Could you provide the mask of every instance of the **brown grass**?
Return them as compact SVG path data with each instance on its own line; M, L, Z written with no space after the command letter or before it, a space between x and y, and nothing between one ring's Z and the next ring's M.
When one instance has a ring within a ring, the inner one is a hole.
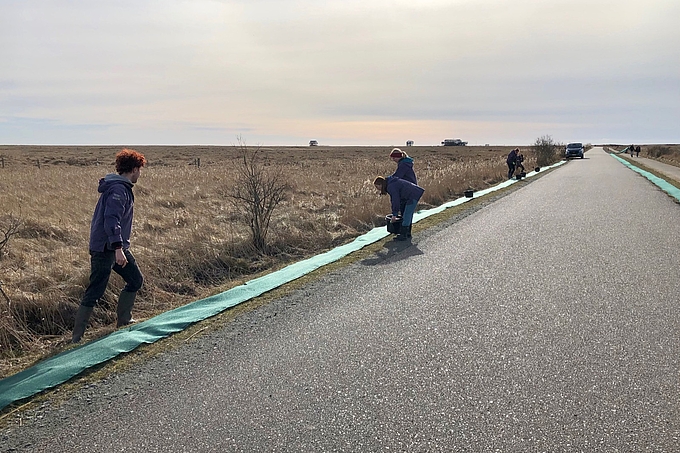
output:
M256 254L248 244L248 229L235 214L225 196L233 181L232 175L238 151L233 147L134 147L150 160L135 188L136 200L132 248L146 279L135 307L135 318L143 319L239 284L253 274L278 267L345 242L382 223L389 208L389 198L377 196L372 185L374 176L392 174L396 165L387 158L391 147L281 147L261 149L272 165L283 166L293 188L288 198L275 213L269 239L273 252L269 257ZM122 147L64 147L0 146L4 168L0 168L0 215L14 215L24 224L0 258L0 284L9 301L0 296L0 377L10 374L31 362L67 346L74 315L89 277L88 235L91 215L98 196L97 180L113 170L113 157ZM412 147L404 149L413 157L420 185L427 189L419 207L434 206L460 196L468 188L479 190L503 180L507 171L504 158L512 147ZM111 332L117 295L123 284L116 274L94 314L86 340ZM526 168L534 167L531 155L527 152ZM193 164L200 157L200 167Z

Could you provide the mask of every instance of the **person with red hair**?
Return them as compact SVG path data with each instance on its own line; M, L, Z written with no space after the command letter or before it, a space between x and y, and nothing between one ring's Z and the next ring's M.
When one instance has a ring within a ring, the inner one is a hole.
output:
M131 314L137 292L143 284L143 277L130 250L130 243L134 206L134 195L132 189L147 162L144 156L135 150L124 149L116 155L115 165L117 173L111 173L100 179L98 190L100 194L91 222L89 248L91 267L89 282L76 315L72 335L72 342L77 344L81 340L94 307L105 292L112 270L119 274L126 283L118 298L117 311L117 328L134 322Z

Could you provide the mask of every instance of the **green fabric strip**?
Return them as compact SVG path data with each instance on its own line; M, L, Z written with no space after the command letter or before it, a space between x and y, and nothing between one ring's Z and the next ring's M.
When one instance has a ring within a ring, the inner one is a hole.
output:
M669 195L679 201L680 201L680 189L667 182L667 181L655 175L636 166L616 155L612 154L610 155L634 171L645 177Z

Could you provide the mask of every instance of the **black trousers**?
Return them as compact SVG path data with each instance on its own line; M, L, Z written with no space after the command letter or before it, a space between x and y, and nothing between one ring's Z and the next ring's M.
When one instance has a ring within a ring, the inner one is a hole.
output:
M129 250L123 250L128 262L124 268L115 263L115 251L107 251L101 252L90 251L91 261L91 270L89 284L81 301L81 305L89 307L94 307L98 301L105 293L112 270L122 277L126 283L122 291L131 292L137 292L141 287L143 283L143 277L137 265L135 258Z

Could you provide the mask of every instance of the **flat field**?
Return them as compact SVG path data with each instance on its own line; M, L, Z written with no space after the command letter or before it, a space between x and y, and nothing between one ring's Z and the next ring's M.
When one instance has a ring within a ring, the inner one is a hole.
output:
M234 184L236 172L244 150L238 147L202 146L128 146L145 154L149 162L135 188L135 214L131 248L146 279L134 309L135 318L143 319L234 286L254 275L329 249L382 224L389 209L389 198L376 194L372 182L376 175L390 175L397 167L388 157L392 147L261 147L258 154L267 168L282 170L290 187L284 201L275 209L268 237L269 254L257 253L249 243L250 230L227 197ZM0 146L0 242L11 224L19 225L0 251L0 377L11 374L28 363L67 347L74 316L89 277L88 239L91 216L98 197L98 180L113 169L115 154L124 146ZM512 147L403 147L414 159L419 183L426 191L419 208L431 207L461 196L466 189L481 190L506 178L505 157ZM85 340L111 332L115 323L115 303L123 281L114 273L107 292L93 315ZM527 170L535 165L530 152L525 152Z

